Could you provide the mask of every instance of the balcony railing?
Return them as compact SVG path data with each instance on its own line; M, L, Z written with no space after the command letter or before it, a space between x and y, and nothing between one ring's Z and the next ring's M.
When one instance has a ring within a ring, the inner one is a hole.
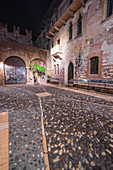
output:
M66 2L62 7L62 8L59 9L58 13L56 13L56 14L53 18L51 22L49 31L46 33L46 36L49 37L49 38L54 36L55 32L58 32L61 26L66 24L66 23L70 17L74 17L74 13L78 11L81 7L85 5L85 3L89 0L72 0L71 3Z
M53 18L51 22L51 26L53 26L62 15L67 9L69 6L70 5L69 2L66 2L59 10L55 15Z

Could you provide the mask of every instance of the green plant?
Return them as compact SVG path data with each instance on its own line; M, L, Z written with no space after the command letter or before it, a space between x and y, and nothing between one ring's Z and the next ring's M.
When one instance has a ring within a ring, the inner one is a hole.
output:
M47 75L47 78L51 78L51 76L49 75Z
M34 66L30 65L30 70L33 70L33 73L38 73L38 75L40 75L45 74L46 70L47 69L37 64L32 65Z

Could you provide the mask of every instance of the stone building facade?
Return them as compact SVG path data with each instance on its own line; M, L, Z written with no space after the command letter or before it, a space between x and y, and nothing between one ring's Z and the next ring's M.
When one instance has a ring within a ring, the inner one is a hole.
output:
M6 24L3 28L3 25L0 30L0 85L4 84L17 83L34 83L34 77L32 72L29 67L31 63L31 65L38 64L45 67L47 69L46 74L50 74L49 69L50 62L49 61L50 57L49 56L49 51L36 47L32 46L31 39L31 31L29 34L27 30L26 31L26 35L21 35L19 32L19 28L15 29L15 26L14 28L14 32L12 33L8 32L7 29ZM42 82L46 81L46 77L48 76L46 76L41 80Z
M60 82L68 83L70 79L76 78L85 79L99 79L113 80L113 0L71 0L73 1L62 0L56 11L53 14L51 18L50 30L45 35L50 38L51 44L50 52L51 60L51 76L55 78L60 78Z

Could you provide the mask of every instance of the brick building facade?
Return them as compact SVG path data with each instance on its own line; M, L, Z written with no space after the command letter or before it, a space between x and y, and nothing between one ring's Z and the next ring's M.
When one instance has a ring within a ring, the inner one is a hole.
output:
M40 48L32 46L32 42L31 40L32 36L30 31L29 33L26 29L26 35L22 35L21 36L19 27L16 29L15 25L13 31L14 32L8 32L7 29L7 25L3 26L1 23L0 28L0 84L19 83L34 83L34 78L32 72L29 68L30 65L38 64L47 68L47 70L46 74L50 74L48 69L50 64L49 61L49 52L48 50L44 50ZM46 79L46 75L43 80Z
M34 41L35 46L39 46L41 48L31 46L31 32L26 31L26 35L20 35L20 28L13 27L14 32L10 34L7 30L7 25L3 26L2 24L0 27L0 37L1 41L0 50L0 60L4 67L0 63L2 78L1 82L3 82L5 73L4 65L8 57L17 57L21 58L24 62L25 68L29 69L28 68L31 61L38 64L44 66L46 65L47 70L47 74L52 76L54 78L59 78L62 83L68 83L70 79L80 78L80 79L113 80L113 1L111 0L53 0L53 1L45 17L40 26ZM26 82L30 82L31 80L29 71L27 69L27 78ZM50 48L50 58L49 56L48 45ZM40 37L42 37L43 41L40 41Z
M70 79L76 78L85 79L99 79L113 80L113 0L73 0L71 1L63 0L58 7L51 17L50 28L46 35L50 39L51 43L50 53L51 59L51 76L55 78L60 78L60 82L61 81L67 84Z

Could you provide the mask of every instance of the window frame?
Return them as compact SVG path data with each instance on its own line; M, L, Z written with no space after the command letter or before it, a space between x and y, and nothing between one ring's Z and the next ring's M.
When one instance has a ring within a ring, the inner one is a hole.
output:
M90 75L95 75L93 74L98 75L99 71L99 57L97 56L93 56L95 57L90 58ZM94 60L96 61L93 61ZM98 61L98 62L97 63L97 61Z
M57 72L59 76L59 64L57 64Z
M81 35L82 33L82 17L80 13L78 20L77 21L77 36Z
M57 42L58 45L60 45L60 39L58 39Z
M56 74L56 65L54 65L54 74Z
M113 13L113 0L107 0L107 9L106 16L107 18L111 16ZM108 5L112 5L110 6L108 8ZM110 1L110 2L109 3L109 1ZM110 10L110 8L111 8L111 9Z
M51 45L52 49L54 46L54 41L52 40Z
M73 26L71 21L69 28L69 41L72 40L73 34Z

